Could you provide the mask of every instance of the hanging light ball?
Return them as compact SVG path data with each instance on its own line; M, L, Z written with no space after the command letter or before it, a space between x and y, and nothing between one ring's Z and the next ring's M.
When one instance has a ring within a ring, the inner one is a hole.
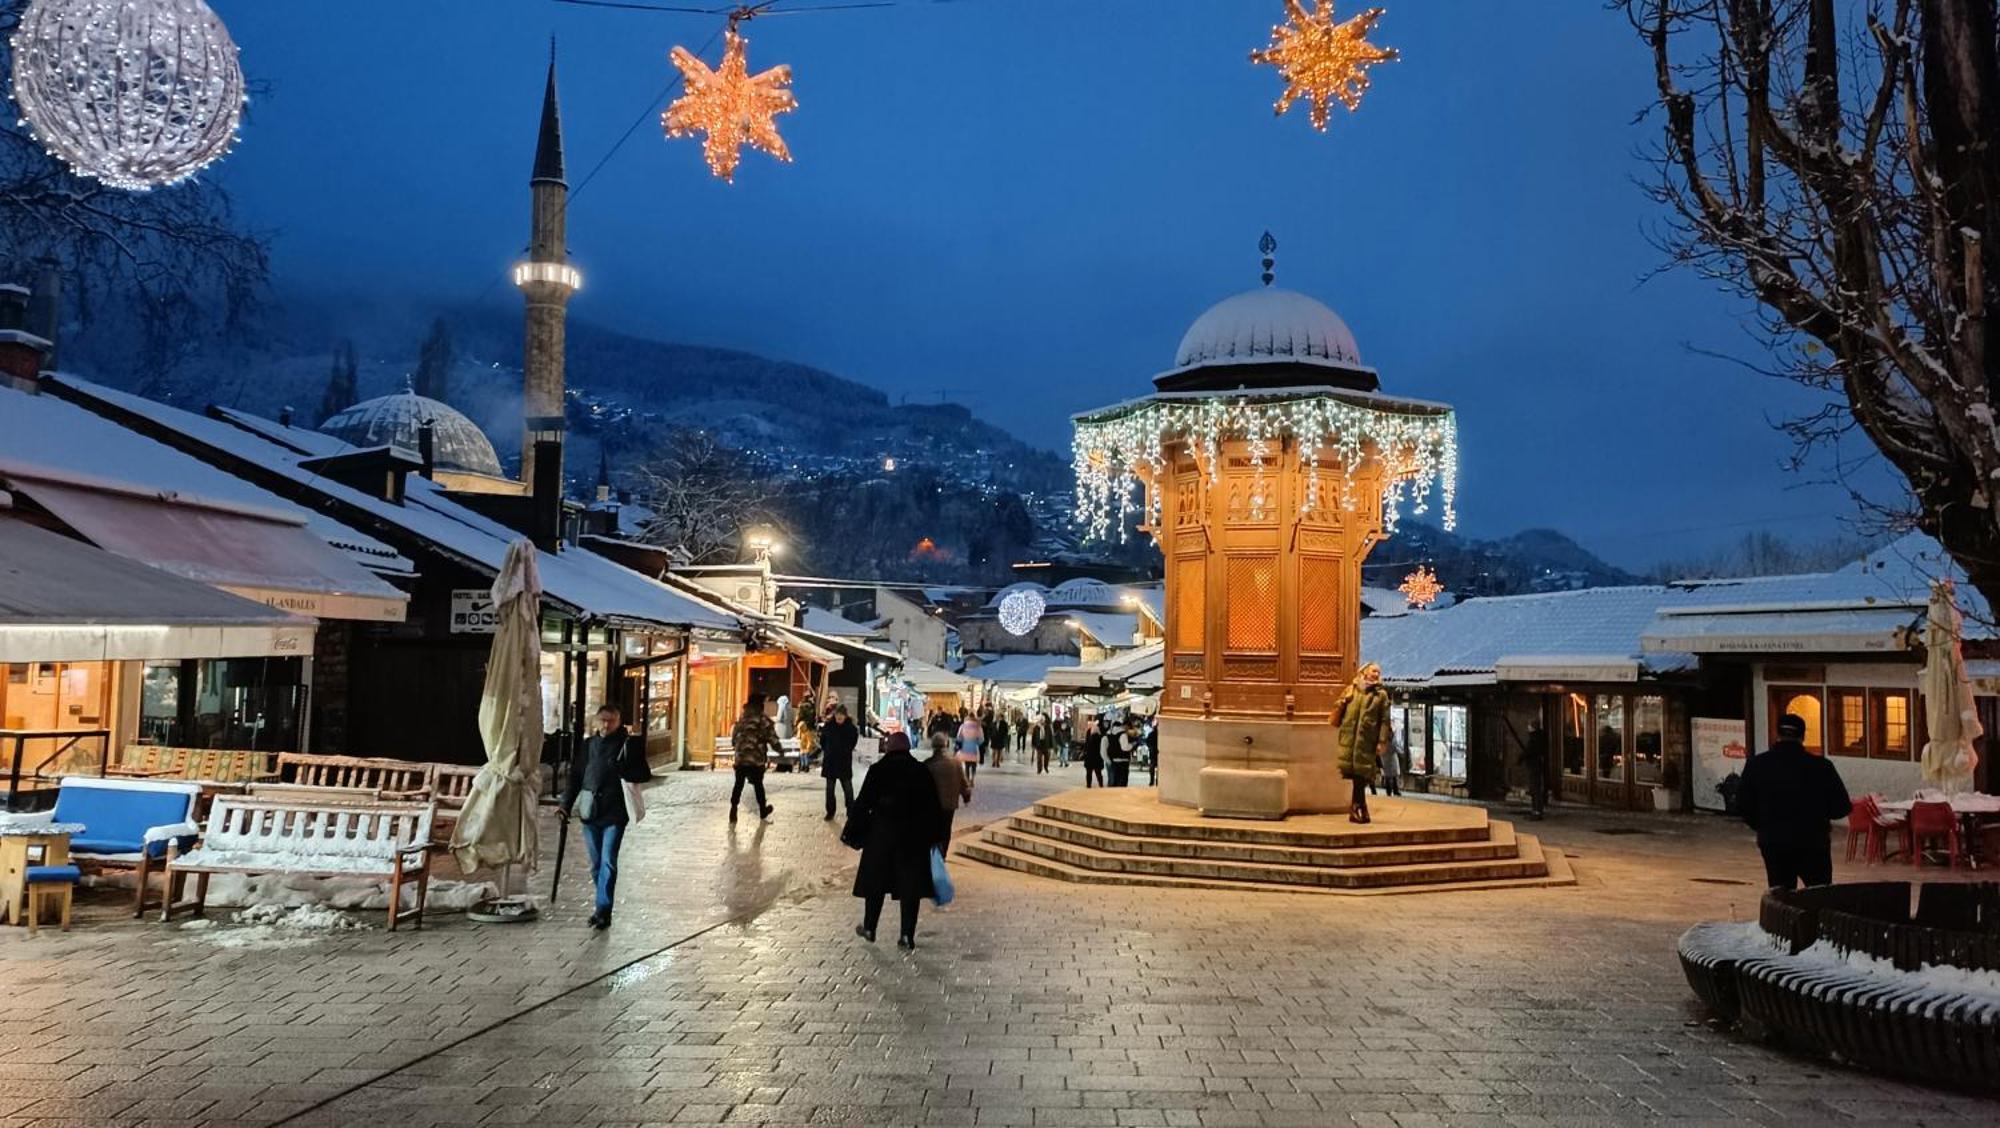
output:
M998 610L998 619L1002 627L1014 636L1023 637L1033 632L1046 611L1046 601L1040 593L1029 590L1021 590L1010 593L1001 600Z
M47 151L78 173L121 189L144 190L185 180L225 154L234 142L245 100L245 86L236 47L223 24L203 0L32 0L12 37L14 97L24 122Z

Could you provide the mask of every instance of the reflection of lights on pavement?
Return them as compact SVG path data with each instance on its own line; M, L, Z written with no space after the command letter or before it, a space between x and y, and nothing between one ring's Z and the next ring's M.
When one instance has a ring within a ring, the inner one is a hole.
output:
M675 953L666 952L637 962L612 974L606 980L607 989L615 991L637 986L666 970L675 962Z

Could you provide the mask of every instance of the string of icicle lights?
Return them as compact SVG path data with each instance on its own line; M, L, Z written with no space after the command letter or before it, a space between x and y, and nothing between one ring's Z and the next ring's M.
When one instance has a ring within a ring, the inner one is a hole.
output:
M1167 446L1184 440L1198 451L1212 485L1220 480L1221 445L1228 440L1245 439L1267 454L1271 443L1290 439L1303 452L1308 472L1301 514L1319 505L1319 469L1327 464L1344 469L1343 502L1351 501L1351 481L1371 456L1384 459L1383 520L1394 531L1406 504L1416 516L1428 512L1433 492L1440 496L1444 528L1454 528L1458 457L1455 416L1448 408L1430 412L1400 411L1355 403L1326 393L1278 398L1242 396L1176 400L1160 399L1079 418L1073 443L1076 484L1076 521L1093 538L1109 538L1115 524L1121 541L1141 503L1135 499L1144 471L1157 479L1166 466ZM1146 506L1148 520L1159 519L1160 491L1156 488Z

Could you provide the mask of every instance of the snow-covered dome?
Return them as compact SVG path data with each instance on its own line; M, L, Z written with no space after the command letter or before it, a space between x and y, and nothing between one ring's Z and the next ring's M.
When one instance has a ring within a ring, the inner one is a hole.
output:
M419 431L425 420L432 423L435 459L439 468L496 476L503 474L501 464L491 441L468 417L445 403L407 391L362 401L327 418L318 430L360 448L395 445L412 452L419 451Z
M1056 607L1078 609L1091 609L1114 608L1121 606L1121 598L1110 586L1099 580L1085 577L1068 580L1054 588L1049 595L1049 603Z
M1020 581L1001 589L991 598L986 606L990 608L998 608L1007 597L1018 592L1028 592L1047 597L1048 589L1040 584L1028 581Z
M1212 365L1234 365L1284 361L1350 369L1361 364L1357 342L1347 324L1330 308L1305 294L1280 288L1261 287L1232 296L1211 307L1194 322L1181 341L1173 366L1177 372Z

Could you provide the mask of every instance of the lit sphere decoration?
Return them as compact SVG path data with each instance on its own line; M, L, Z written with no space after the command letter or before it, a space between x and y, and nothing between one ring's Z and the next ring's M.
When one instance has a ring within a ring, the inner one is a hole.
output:
M1002 627L1014 636L1021 637L1033 632L1046 611L1046 599L1038 592L1023 590L1010 593L1001 600L998 610L998 619Z
M76 173L120 189L141 190L182 182L227 153L235 139L246 97L237 48L221 21L203 0L32 0L11 40L14 62L13 93L24 122L42 146Z

